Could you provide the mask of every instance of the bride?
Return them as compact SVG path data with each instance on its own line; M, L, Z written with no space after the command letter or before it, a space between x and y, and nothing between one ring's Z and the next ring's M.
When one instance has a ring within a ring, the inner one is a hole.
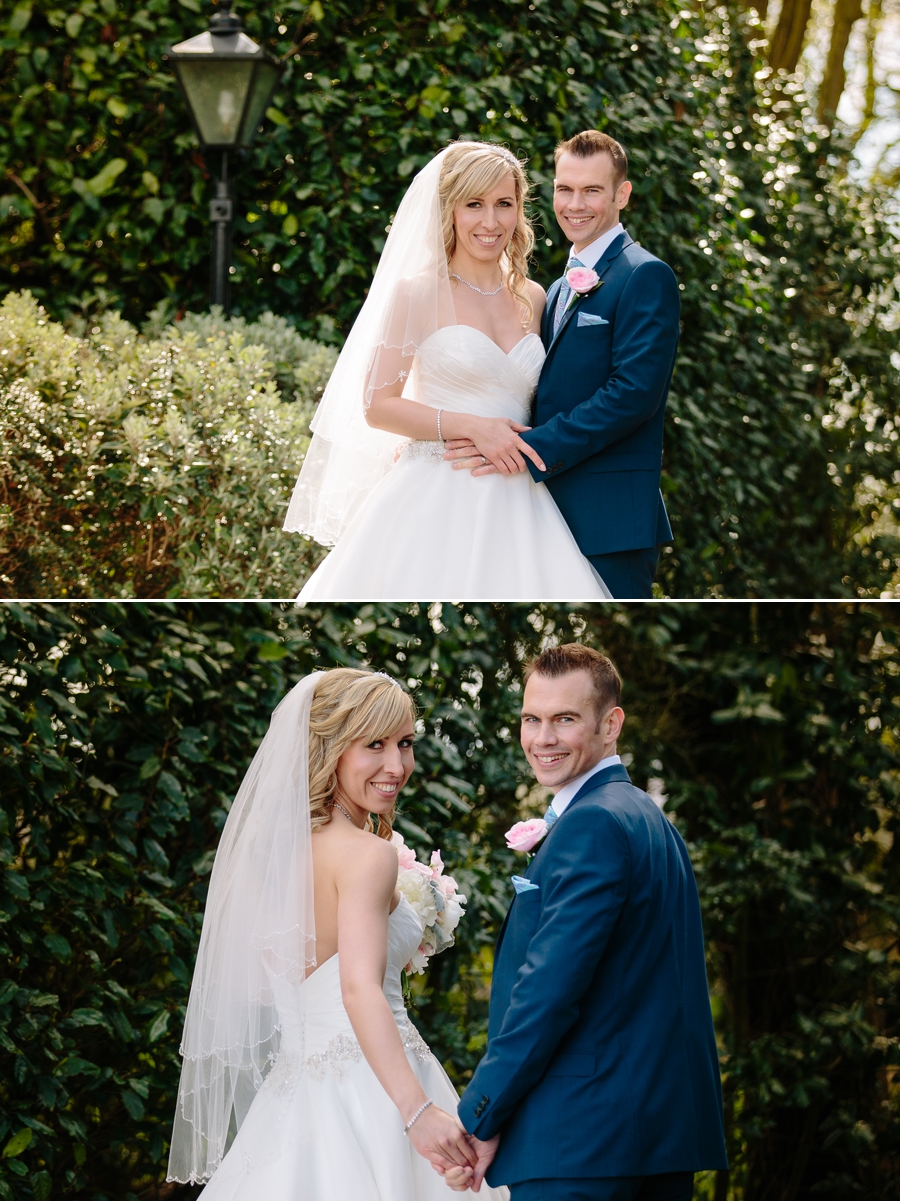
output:
M463 142L446 147L417 175L397 211L368 296L343 350L312 423L313 435L283 526L334 548L304 585L298 600L519 600L607 598L611 595L579 549L548 490L531 479L524 457L545 469L537 453L521 439L545 354L539 332L545 292L525 274L534 238L524 209L528 184L521 164L509 150L491 143ZM443 459L445 440L471 441L476 461L493 464L499 473L477 477Z
M402 686L383 674L340 668L305 677L279 704L230 811L215 859L181 1048L184 1059L170 1154L168 1180L197 1183L211 1177L201 1196L210 1201L440 1201L452 1192L440 1175L480 1185L477 1154L456 1118L457 1093L405 1013L400 974L419 944L423 928L415 910L397 890L398 856L389 840L395 800L413 769L413 706ZM509 1197L506 1189L485 1190L496 1201Z

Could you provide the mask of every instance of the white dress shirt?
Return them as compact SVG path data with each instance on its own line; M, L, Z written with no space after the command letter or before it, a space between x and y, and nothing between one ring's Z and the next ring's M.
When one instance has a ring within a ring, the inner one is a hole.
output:
M619 234L624 232L624 225L620 221L612 229L608 230L586 246L581 251L576 253L574 246L570 247L569 259L576 258L587 268L593 269L611 243Z
M573 780L564 785L555 795L552 802L552 807L557 816L561 816L565 809L574 798L585 782L597 773L607 768L621 763L621 757L617 754L602 759L599 763Z

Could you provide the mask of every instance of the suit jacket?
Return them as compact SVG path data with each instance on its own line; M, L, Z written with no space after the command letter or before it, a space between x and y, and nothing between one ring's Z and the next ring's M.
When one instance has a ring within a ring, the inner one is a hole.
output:
M465 1129L483 1140L501 1134L499 1149L486 1177L492 1186L534 1179L639 1176L727 1167L718 1059L709 1001L699 901L688 853L676 830L647 795L632 785L625 767L616 764L589 779L545 837L525 874L539 888L516 894L500 934L493 967L488 1048L458 1106Z
M542 336L547 353L536 394L532 429L521 436L540 453L548 471L542 472L526 459L534 480L545 481L584 555L653 547L673 537L660 490L664 417L679 335L680 298L675 275L668 266L635 244L625 231L614 239L594 268L603 281L599 288L574 302L564 316L558 333L553 336L553 314L562 280L551 285L542 322Z

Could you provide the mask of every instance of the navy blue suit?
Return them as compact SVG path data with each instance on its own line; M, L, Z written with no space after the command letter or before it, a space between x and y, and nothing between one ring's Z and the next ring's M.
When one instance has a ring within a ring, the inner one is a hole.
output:
M669 267L636 244L625 231L616 237L594 267L602 285L570 305L554 337L553 318L561 280L551 285L542 322L542 336L547 354L534 401L533 428L521 436L538 451L548 469L544 473L526 459L534 480L545 482L581 549L603 574L603 556L652 551L673 536L660 491L664 417L679 335L680 299L675 275ZM625 595L612 579L606 581L615 596Z
M643 1178L727 1167L718 1059L709 1002L699 900L687 849L675 829L646 794L632 785L625 767L614 765L589 779L540 845L525 874L538 888L515 895L500 934L494 962L488 1048L461 1100L458 1113L467 1131L484 1140L501 1133L499 1149L486 1177L491 1185L617 1177Z

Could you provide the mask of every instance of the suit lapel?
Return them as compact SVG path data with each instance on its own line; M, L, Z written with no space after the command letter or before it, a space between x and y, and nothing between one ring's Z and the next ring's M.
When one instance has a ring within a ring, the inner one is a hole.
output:
M631 783L631 778L626 768L621 764L614 764L591 776L581 787L567 807L566 811L589 793L606 784L616 781Z
M612 263L625 248L634 242L624 230L613 241L595 265L594 269L601 281L609 269ZM576 312L583 297L575 300L566 310L555 333L551 337L548 354L556 343L572 316Z
M590 777L582 786L567 807L566 812L585 796L606 784L615 781L631 783L631 778L626 768L620 764L615 764ZM526 879L531 879L539 856L551 837L558 828L565 816L565 811L543 840L523 873ZM501 946L517 895L515 893L507 911L495 944L495 961L499 957Z
M630 776L626 768L620 764L614 764L590 777L582 786L571 801L564 812L541 842L523 874L527 879L531 879L535 865L539 856L551 837L561 825L566 812L585 796L606 784L614 781L631 782Z

